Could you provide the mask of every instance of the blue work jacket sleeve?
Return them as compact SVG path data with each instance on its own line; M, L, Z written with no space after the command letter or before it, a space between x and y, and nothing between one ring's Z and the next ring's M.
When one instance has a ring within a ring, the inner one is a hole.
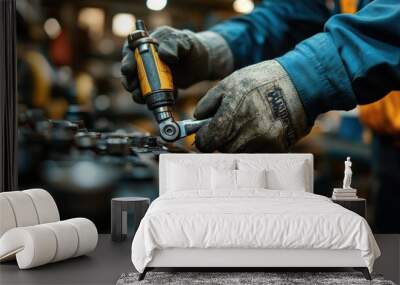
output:
M235 69L237 69L268 59L277 57L294 48L297 43L323 30L324 25L331 15L331 11L327 8L325 0L269 0L263 2L256 6L252 13L227 20L213 27L211 30L221 35L227 42L233 53Z
M341 14L333 17L325 24L325 32L316 35L298 44L295 49L277 59L288 72L302 99L310 124L321 113L331 110L347 110L353 108L357 104L364 104L378 100L393 90L400 90L400 0L376 0L355 14Z

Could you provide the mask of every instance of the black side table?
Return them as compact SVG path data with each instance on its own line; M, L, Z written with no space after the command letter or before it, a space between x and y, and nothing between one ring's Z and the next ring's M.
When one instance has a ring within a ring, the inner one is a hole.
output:
M122 197L120 198L113 198L111 201L111 236L113 241L121 241L125 240L128 234L128 225L127 227L128 219L128 212L133 212L134 216L134 228L133 235L139 226L141 220L144 216L150 204L150 199L142 197Z
M350 210L365 218L366 218L366 199L360 198L355 198L353 199L346 199L340 200L336 199L332 199L333 202L338 204L345 208Z

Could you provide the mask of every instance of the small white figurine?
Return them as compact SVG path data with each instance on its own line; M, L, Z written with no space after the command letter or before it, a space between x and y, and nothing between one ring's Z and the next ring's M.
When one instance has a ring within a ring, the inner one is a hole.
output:
M350 159L350 157L347 157L346 161L344 162L345 166L344 176L343 185L343 189L352 189L351 185L352 175L352 168L351 170L352 163Z
M350 157L347 157L346 161L344 162L345 166L343 183L343 187L341 188L334 188L334 190L332 194L332 199L335 200L351 200L356 199L358 198L357 194L357 190L351 187L352 173L352 163L350 159Z

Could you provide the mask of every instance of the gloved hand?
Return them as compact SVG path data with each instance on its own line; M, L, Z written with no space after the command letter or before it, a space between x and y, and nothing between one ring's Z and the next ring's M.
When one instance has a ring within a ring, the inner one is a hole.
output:
M199 81L221 79L233 71L233 58L231 50L225 40L219 35L213 32L208 32L194 33L188 30L178 30L166 26L157 29L150 35L159 42L158 51L160 57L171 69L175 86L181 88L185 88ZM122 83L127 91L132 92L134 100L138 103L144 103L140 90L137 75L137 65L132 51L126 41L123 48L123 56L121 70L123 76Z
M285 70L276 60L262 62L236 71L207 92L197 105L194 115L196 119L204 119L214 116L210 123L202 127L197 133L195 142L198 149L203 152L209 152L218 151L231 153L240 152L282 152L286 150L309 132L310 128L307 124L305 111L294 86Z

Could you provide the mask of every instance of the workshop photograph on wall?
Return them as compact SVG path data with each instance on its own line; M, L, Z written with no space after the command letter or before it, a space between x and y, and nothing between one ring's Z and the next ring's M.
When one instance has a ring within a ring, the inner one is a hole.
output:
M44 280L59 284L190 284L191 279L208 284L278 284L293 280L329 284L361 284L371 278L381 284L400 283L400 2L396 0L25 0L2 0L0 4L0 106L1 110L0 243L0 284L11 284L44 284ZM209 268L235 268L231 274ZM308 276L298 268L313 268ZM354 268L340 274L334 268ZM26 269L22 275L15 274L18 269ZM177 275L162 270L170 267Z

